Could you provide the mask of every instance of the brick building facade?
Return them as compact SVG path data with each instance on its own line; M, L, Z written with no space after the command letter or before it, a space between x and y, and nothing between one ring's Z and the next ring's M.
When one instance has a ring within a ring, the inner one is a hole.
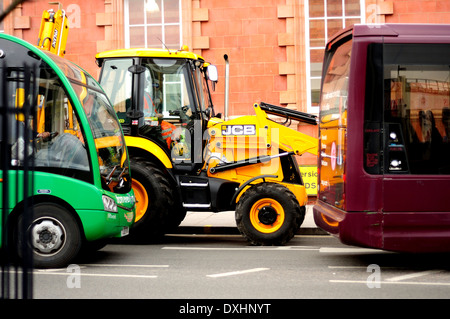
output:
M253 103L262 101L316 114L317 107L323 51L327 39L340 29L355 23L448 23L450 15L450 0L268 0L236 1L216 0L65 0L60 2L68 15L70 27L66 58L75 62L95 76L99 74L94 59L96 53L104 50L138 46L165 46L178 49L185 43L192 50L219 67L220 77L213 98L217 112L223 111L224 97L224 53L230 57L230 116L252 114ZM33 0L25 2L3 21L4 32L18 36L32 43L36 43L41 17L43 10L58 7L46 1ZM317 136L317 127L301 125L297 128L309 135ZM302 164L316 164L316 158L305 156ZM12 0L3 0L3 8L7 7Z

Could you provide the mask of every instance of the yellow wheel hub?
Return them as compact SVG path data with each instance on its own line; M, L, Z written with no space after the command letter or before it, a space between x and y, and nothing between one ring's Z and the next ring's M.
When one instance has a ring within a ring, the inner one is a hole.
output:
M145 214L147 210L149 204L147 191L146 190L142 184L138 181L134 179L132 181L132 188L134 192L136 200L136 215L135 222L139 221Z
M272 233L276 231L283 225L285 218L285 213L283 208L279 202L273 199L269 198L263 198L254 203L250 211L250 221L254 228L260 232L265 233Z

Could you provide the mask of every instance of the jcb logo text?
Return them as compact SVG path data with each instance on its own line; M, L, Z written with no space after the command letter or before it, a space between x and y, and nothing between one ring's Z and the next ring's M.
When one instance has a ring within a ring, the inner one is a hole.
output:
M256 126L254 125L223 125L222 128L222 135L256 135Z

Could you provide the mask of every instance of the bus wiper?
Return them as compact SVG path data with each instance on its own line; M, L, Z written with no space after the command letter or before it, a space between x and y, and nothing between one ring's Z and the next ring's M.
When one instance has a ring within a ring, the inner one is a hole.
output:
M128 167L126 165L121 172L118 177L119 177L120 180L125 173L126 172L128 171Z
M112 179L112 177L114 173L120 165L115 165L111 171L106 177L105 180L106 178L106 185L109 185L111 183Z
M128 173L128 168L129 167L125 166L119 175L119 183L117 187L119 189L123 187L124 187L124 182L125 182L123 178L123 176L127 171Z

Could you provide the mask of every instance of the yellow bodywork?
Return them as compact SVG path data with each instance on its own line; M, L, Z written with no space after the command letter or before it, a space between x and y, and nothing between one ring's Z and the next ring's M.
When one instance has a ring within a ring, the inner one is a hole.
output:
M214 123L210 123L208 130L210 138L207 146L204 169L208 171L208 176L237 182L241 185L250 179L259 176L265 176L269 175L274 177L265 177L266 182L274 182L284 185L294 193L299 201L300 205L305 205L307 198L306 191L303 185L283 182L284 176L279 156L286 152L300 155L307 152L317 156L318 149L318 140L302 133L270 120L257 103L254 108L256 115L240 117L229 121L219 121L215 118ZM251 159L255 164L235 168L213 173L211 169L224 163L236 162ZM257 158L266 159L257 164ZM244 188L241 194L247 189Z
M190 52L186 46L183 46L181 50L156 49L154 48L136 48L113 50L105 51L97 54L96 57L97 60L101 60L107 58L114 58L137 57L141 57L164 58L182 58L194 60L204 60L202 57L194 53Z
M158 158L166 168L173 168L172 162L165 152L161 148L160 146L153 142L149 140L139 137L125 136L125 141L128 148L132 148L132 147L141 149L146 151L152 154Z

